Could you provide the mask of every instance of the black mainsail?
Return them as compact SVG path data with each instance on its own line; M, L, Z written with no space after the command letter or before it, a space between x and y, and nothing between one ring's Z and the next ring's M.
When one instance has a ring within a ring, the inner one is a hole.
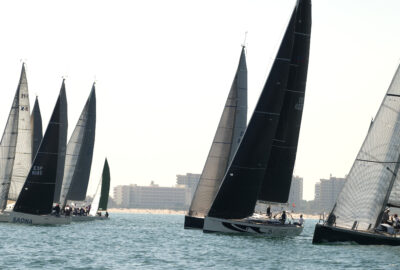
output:
M253 214L255 205L268 168L272 150L276 145L276 138L282 133L296 130L292 128L278 128L284 126L282 119L290 119L284 114L294 111L283 106L296 105L303 93L295 93L297 88L299 92L303 87L296 84L305 84L307 74L309 43L311 24L311 0L298 0L295 7L268 77L246 131L235 155L223 179L222 183L207 216L227 219L244 218ZM290 120L291 125L300 125L296 121ZM279 187L274 187L273 192L279 192Z
M93 153L95 137L96 113L96 105L95 84L94 82L89 96L76 125L67 146L66 155L64 174L64 178L59 202L64 207L68 200L75 200L80 201L85 199L88 185L91 168Z
M294 42L286 90L278 124L275 136L272 142L272 146L267 168L258 197L259 200L281 203L287 203L291 184L293 171L296 158L297 148L300 130L304 102L307 77L309 53L311 28L311 4L303 4L298 3L296 10L296 21L302 23L296 23L294 33Z
M65 149L65 136L64 132L67 128L67 106L64 81L63 81L59 96L51 117L48 126L38 150L27 178L13 209L15 212L19 212L38 215L51 214L57 176L60 168L64 169L64 159L60 157Z
M36 97L34 105L31 116L32 139L32 161L33 161L40 145L43 136L42 127L42 121L41 114L39 106L38 97Z
M217 129L204 167L191 203L188 214L189 217L193 217L204 218L207 214L225 173L229 163L232 159L246 128L247 116L247 69L245 53L245 47L243 46L241 52L240 58L236 73ZM186 215L185 220L185 227L192 227Z

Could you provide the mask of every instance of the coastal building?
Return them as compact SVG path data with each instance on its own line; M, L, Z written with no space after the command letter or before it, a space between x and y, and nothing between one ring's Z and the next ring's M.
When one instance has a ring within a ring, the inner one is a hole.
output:
M200 176L200 174L187 173L186 175L177 175L176 182L176 186L172 187L162 187L156 184L152 181L149 186L141 186L133 184L116 186L113 191L115 204L119 207L124 208L162 209L181 210L187 210L190 204L198 183Z
M300 207L303 201L303 178L298 176L293 176L290 190L289 197L288 201L289 205L296 207Z
M315 185L315 205L319 208L315 210L317 210L320 212L327 212L331 211L336 201L339 194L342 189L345 182L345 178L339 178L330 176L330 179L320 179L320 182Z

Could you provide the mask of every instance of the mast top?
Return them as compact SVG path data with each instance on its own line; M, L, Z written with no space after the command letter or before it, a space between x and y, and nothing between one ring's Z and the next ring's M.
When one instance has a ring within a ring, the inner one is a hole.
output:
M246 45L247 35L248 31L245 32L245 37L243 43L241 44L242 48L246 48L247 44Z

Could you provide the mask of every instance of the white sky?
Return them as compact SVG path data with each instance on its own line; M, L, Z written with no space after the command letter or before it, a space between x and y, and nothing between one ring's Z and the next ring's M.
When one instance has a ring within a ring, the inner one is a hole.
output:
M22 58L27 64L27 72L32 108L35 94L39 95L39 99L45 130L59 92L62 76L66 76L70 136L90 92L93 81L97 79L97 125L95 150L88 195L94 193L105 157L109 159L113 187L122 184L148 185L152 180L163 186L175 185L176 174L201 173L237 66L244 33L248 30L247 45L249 112L250 117L268 73L294 4L295 0L206 0L198 1L182 0L110 1L0 1L0 87L2 95L0 102L0 131L4 128L19 78ZM304 199L313 199L315 182L330 175L341 177L347 174L366 134L371 119L375 115L399 62L400 50L400 1L392 0L313 0L313 21L308 82L295 173L304 178Z

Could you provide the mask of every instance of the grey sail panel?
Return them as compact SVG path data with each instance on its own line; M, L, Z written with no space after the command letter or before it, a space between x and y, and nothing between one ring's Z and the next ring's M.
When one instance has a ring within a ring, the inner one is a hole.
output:
M89 180L94 147L96 119L96 104L95 85L94 83L91 92L72 135L68 143L67 152L67 161L65 169L66 174L63 185L62 200L64 204L68 200L84 200L85 198Z
M390 195L388 202L388 205L391 206L395 207L400 208L400 178L399 171L397 171L397 176L396 178L392 189Z
M32 111L31 118L32 139L32 162L37 152L41 142L43 136L42 125L42 121L40 109L38 101L38 98L36 97L35 103Z
M242 48L239 64L221 117L204 167L197 187L189 209L189 215L194 216L203 217L207 214L224 175L229 162L237 148L246 127L247 115L247 69L244 48Z
M263 179L268 162L273 139L275 135L278 124L288 78L294 38L294 32L296 21L296 9L294 9L273 64L252 116L237 151L224 176L221 184L207 216L230 219L244 218L253 214L258 192Z
M351 169L346 179L346 182L337 200L336 205L332 212L336 217L336 225L344 227L351 228L356 220L358 223L358 229L366 229L374 227L381 214L383 208L387 202L387 195L391 193L392 182L399 166L400 146L400 66L396 72L370 129Z
M18 88L19 88L19 100L18 127L18 131L15 155L11 179L8 197L9 200L16 200L20 192L31 167L32 159L32 134L30 118L30 109L28 88L26 74L25 70L25 66L23 65Z
M66 114L66 99L64 82L60 93L41 144L33 162L32 166L19 196L14 206L14 211L32 214L43 215L51 213L57 176L60 167L64 168L63 160L58 157L63 154L62 149L64 137L63 130L67 129Z
M14 161L16 144L17 140L18 123L19 103L19 88L18 88L15 95L5 128L2 137L0 144L0 210L4 210L6 207L11 178L12 170Z
M57 167L56 182L55 181L54 199L53 197L54 202L58 202L60 198L60 195L62 184L64 173L64 168L66 152L66 147L68 127L67 106L67 102L65 88L65 80L63 80L60 93L61 98L60 99L60 122L63 123L60 127L59 134L60 132L58 143L59 143Z
M258 195L259 200L281 203L287 203L289 195L294 167L296 158L298 142L301 124L307 77L311 30L311 3L308 1L301 1L305 3L298 2L297 7L297 20L302 22L296 24L293 50L291 59L291 63L287 87L280 115L280 119L273 142L267 169L260 191Z

